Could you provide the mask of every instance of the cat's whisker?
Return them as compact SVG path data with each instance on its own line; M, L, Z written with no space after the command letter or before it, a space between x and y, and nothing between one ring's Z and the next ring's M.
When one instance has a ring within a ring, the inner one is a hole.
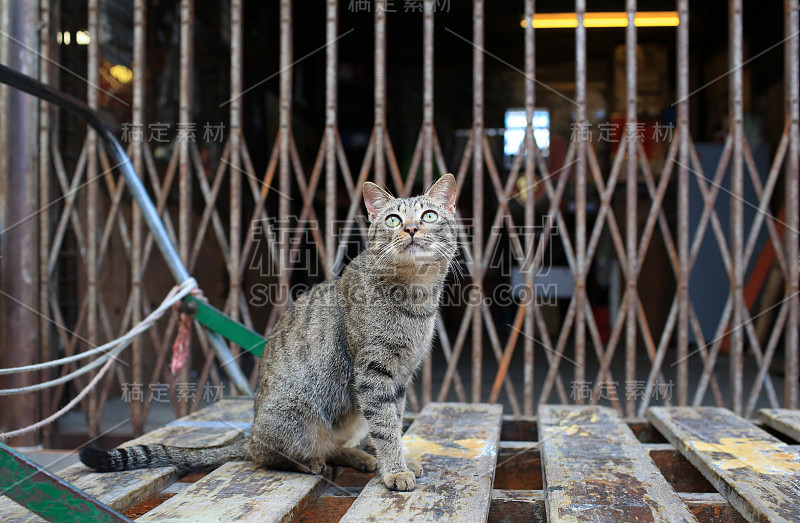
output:
M430 243L430 247L445 261L447 262L449 267L459 279L463 279L463 270L459 261L453 256L448 254L445 243L439 239Z
M388 260L395 260L397 253L397 248L403 240L402 237L397 237L390 242L384 245L379 249L377 254L378 256L373 266L370 270L370 274L374 274L375 270L382 269L384 268L384 262Z

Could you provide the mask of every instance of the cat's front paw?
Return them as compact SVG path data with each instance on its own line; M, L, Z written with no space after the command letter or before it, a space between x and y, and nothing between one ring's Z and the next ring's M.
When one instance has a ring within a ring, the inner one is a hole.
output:
M409 469L414 475L417 479L421 476L423 472L423 468L421 464L418 460L414 459L408 459L406 462Z
M392 490L403 491L410 491L414 489L416 484L414 473L409 471L404 471L393 474L384 477L383 480L387 487Z

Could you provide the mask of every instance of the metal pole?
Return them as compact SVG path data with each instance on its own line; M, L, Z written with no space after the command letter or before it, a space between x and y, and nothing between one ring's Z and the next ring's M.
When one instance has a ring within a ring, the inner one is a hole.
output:
M230 182L230 231L229 235L230 255L228 262L228 269L230 281L229 297L227 311L231 318L235 320L240 319L239 308L239 299L242 283L241 262L242 185L241 164L242 131L241 125L242 59L243 55L242 44L242 0L231 0L231 48L230 79L230 163L228 167Z
M576 257L575 294L575 364L574 379L577 384L585 383L585 285L587 269L586 262L586 169L587 143L584 135L587 130L586 113L586 32L583 23L586 7L586 0L576 0L576 11L578 23L576 30L576 127L578 135L575 192L576 214L575 218L576 236L575 253ZM576 404L584 404L580 394L576 399Z
M279 183L280 187L279 212L280 219L285 223L280 228L279 238L280 244L278 265L279 269L279 307L284 307L288 303L289 289L288 259L289 243L289 237L288 222L283 221L289 217L291 210L288 196L291 191L291 176L290 151L292 107L292 71L291 64L293 51L292 46L293 33L292 28L292 0L281 0L280 7L280 69L279 102Z
M376 184L382 187L386 184L385 172L384 147L386 109L385 105L386 95L386 37L385 32L386 0L375 0L374 30L375 45L374 54L374 121L375 143L374 162L375 174L374 179Z
M743 143L742 44L742 0L729 0L729 21L730 25L729 36L730 103L729 110L730 131L733 135L732 167L730 208L731 216L731 246L732 268L730 292L732 296L734 309L731 324L730 371L732 410L738 414L742 413L743 389L742 379L743 363L743 330L740 326L744 318L743 287L744 278L743 253Z
M98 245L102 225L99 207L99 183L90 183L87 188L86 211L86 228L87 250L86 273L87 282L86 297L87 331L86 338L93 346L98 344L97 322L98 316L98 271ZM93 87L99 85L99 38L92 38L88 47L87 72L87 102L90 108L96 111L99 107L99 97L97 88ZM87 155L86 180L93 180L98 174L97 134L90 128L87 135ZM97 389L88 394L86 412L89 436L97 436L100 428L100 416L98 412ZM88 30L91 35L99 35L99 0L88 0Z
M179 125L186 125L192 122L193 116L192 108L193 100L194 76L194 0L181 0L180 58L179 105ZM179 225L178 238L180 255L184 264L188 264L191 250L192 238L192 179L189 136L188 135L178 142L179 152ZM179 379L183 382L188 382L188 373L191 366L191 350L189 355L187 363L181 371ZM178 402L179 416L188 414L188 402Z
M193 39L194 5L193 0L182 0L180 12L181 20L180 45L179 114L179 123L185 124L191 121L192 115L192 97L194 81L193 74ZM183 263L188 263L191 241L192 186L188 140L183 140L179 145L179 231L178 235L179 251Z
M638 170L637 165L639 155L637 125L637 35L634 20L637 7L637 0L627 0L626 8L628 23L626 30L626 122L628 142L626 172L626 245L628 268L627 267L626 340L625 369L626 385L622 390L628 390L628 386L634 384L636 380L637 321L638 303L637 283L639 267L637 209ZM625 409L626 416L634 416L636 403L636 394L626 394Z
M535 293L534 253L535 249L535 211L534 142L532 121L535 108L535 30L532 23L535 10L535 0L525 0L525 19L527 23L525 30L525 70L526 74L525 89L526 120L527 124L525 150L526 157L525 168L525 232L526 266L523 266L528 303L526 304L524 330L524 404L523 411L526 416L534 416L534 316L536 304Z
M423 8L423 187L427 188L431 185L433 178L433 161L434 77L434 18L435 0L425 0ZM422 407L432 400L432 378L433 374L432 355L429 355L424 364L422 375ZM416 177L417 172L412 172L409 176Z
M39 101L39 206L50 200L50 151L51 115L50 108L46 103ZM42 207L39 219L39 311L49 311L50 289L50 275L48 269L48 258L50 239L50 215L49 208ZM51 65L44 57L51 57L52 27L50 0L41 0L41 22L39 39L41 56L39 62L40 80L45 83L50 82ZM52 358L51 347L51 326L48 322L40 321L40 361L48 361ZM52 400L49 394L43 391L41 395L41 413L45 414L54 411L51 406ZM41 429L41 443L46 447L50 446L50 437L53 429L50 425ZM44 370L41 374L42 382L50 380L50 373Z
M688 405L688 374L689 314L689 272L690 254L689 225L689 142L690 137L688 95L689 87L689 11L688 0L679 0L678 6L679 14L679 24L677 34L677 61L678 75L677 82L678 106L677 110L678 116L679 159L678 170L678 247L679 251L678 300L679 313L678 328L677 403L681 405Z
M424 138L423 151L423 185L426 189L432 183L433 175L433 141L434 107L434 18L435 0L425 0L424 5L423 34L423 114L423 133Z
M10 297L0 296L0 335L6 350L0 351L0 367L12 367L37 363L40 350L40 320L25 308L38 309L39 292L35 283L39 278L39 239L36 219L27 220L39 210L38 166L37 101L13 90L6 90L4 98L5 107L0 134L0 148L5 168L0 174L0 241L0 289ZM26 0L5 0L4 33L35 49L38 44L38 11L30 9ZM0 412L0 426L22 426L40 420L39 395L25 394L5 403ZM37 55L12 42L7 43L5 60L13 67L32 75L37 75ZM31 385L38 381L37 372L4 376L0 381L0 387L13 388ZM37 445L41 438L36 433L13 438L13 445Z
M144 127L146 86L145 78L146 66L146 0L136 0L134 4L133 57L133 87L132 114L133 124ZM142 317L142 254L143 244L142 211L138 204L132 206L131 240L132 238L131 267L132 279L131 283L132 317L132 324L138 324ZM138 336L132 343L132 378L134 383L143 383L143 342ZM133 141L131 147L133 167L141 178L145 166L143 156L144 138ZM140 434L144 431L143 406L140 402L129 402L134 434Z
M800 368L800 342L798 338L798 322L800 318L800 270L798 238L797 234L792 232L800 229L800 214L798 198L800 187L798 180L800 147L800 64L800 46L798 42L798 0L786 0L785 33L786 37L785 52L786 104L786 119L789 124L789 153L786 168L786 237L785 244L788 274L785 297L789 298L789 315L785 336L786 368L786 381L785 402L787 408L796 409L800 406L799 390Z
M326 109L325 150L326 160L326 185L325 202L327 226L326 231L326 265L333 270L338 248L336 244L336 230L338 226L336 209L337 185L337 157L336 152L337 134L337 105L338 45L336 40L338 28L338 0L327 0L326 38Z
M477 403L481 402L483 321L481 311L483 268L482 264L483 222L483 149L484 127L483 115L484 93L484 0L474 0L474 17L473 79L473 148L473 232L472 236L473 248L473 276L474 292L472 310L472 356L473 360L472 383L472 402Z

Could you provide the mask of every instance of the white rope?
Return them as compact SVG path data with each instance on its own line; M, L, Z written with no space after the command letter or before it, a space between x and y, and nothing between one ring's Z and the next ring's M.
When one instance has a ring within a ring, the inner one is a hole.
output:
M132 340L126 342L119 347L109 352L105 355L86 365L77 370L59 378L34 385L24 387L8 389L0 389L0 396L20 394L41 390L55 386L70 381L76 377L87 373L111 359L115 357L130 344Z
M162 316L165 310L184 297L198 286L194 278L189 278L181 284L176 286L170 291L162 304L140 323L123 336L90 350L72 356L37 364L11 368L0 368L0 375L36 371L69 363L83 359L101 353L106 352L118 345L120 341L129 337L134 337L149 328L153 322ZM159 314L154 320L149 321L154 314Z
M5 439L26 434L50 424L74 408L94 388L113 365L115 361L114 357L129 345L135 336L151 327L171 307L197 288L197 283L194 278L190 278L179 285L172 288L156 310L152 312L123 336L113 341L79 355L79 359L85 358L90 353L96 353L100 349L117 346L104 356L96 361L107 363L97 373L81 392L63 407L56 412L44 419L26 427L9 432L0 433L0 439ZM19 370L20 373L38 369L29 369L35 365L28 366L1 370ZM76 361L74 356L57 360L60 364ZM45 368L54 366L49 362L38 368ZM42 384L33 386L40 388ZM9 390L21 390L19 389L5 389ZM0 396L4 391L0 390Z
M64 407L52 415L38 422L23 428L8 432L0 433L0 439L5 439L22 435L34 431L55 421L77 405L89 393L112 366L113 360L109 360L106 364L80 393Z
M107 361L114 358L132 342L135 337L148 329L170 308L197 287L197 283L192 277L171 290L159 306L140 322L124 335L99 347L83 353L76 359L81 359L93 354L110 349L106 354L93 362L71 373L59 378L35 385L12 389L0 389L0 396L19 394L36 391L55 386L73 379L78 376L85 374ZM2 369L6 375L9 371L28 372L50 367L54 362L58 365L74 361L74 356L45 363L9 369Z

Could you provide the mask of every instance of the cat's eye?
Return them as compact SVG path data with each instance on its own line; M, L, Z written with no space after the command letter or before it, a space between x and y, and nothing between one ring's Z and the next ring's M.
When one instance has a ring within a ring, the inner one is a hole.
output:
M395 215L390 215L390 216L386 218L385 222L388 227L393 228L400 226L401 222L401 220L399 216Z
M422 221L430 223L434 222L438 219L438 215L435 211L430 210L423 213L422 217Z

